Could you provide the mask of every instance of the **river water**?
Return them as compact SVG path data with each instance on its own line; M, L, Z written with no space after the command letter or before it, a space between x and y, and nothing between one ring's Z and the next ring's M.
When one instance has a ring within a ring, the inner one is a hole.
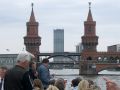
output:
M106 90L106 84L104 80L103 81L103 77L107 77L116 82L120 85L120 71L110 71L106 70L99 72L99 75L94 75L96 76L91 75L89 76L83 75L79 75L79 70L77 69L53 69L55 70L51 69L50 72L51 74L55 74L54 78L56 79L59 78L65 78L63 79L67 80L66 90L71 90L71 83L72 79L76 78L77 77L81 77L81 78L93 80L99 87L100 85L101 90Z

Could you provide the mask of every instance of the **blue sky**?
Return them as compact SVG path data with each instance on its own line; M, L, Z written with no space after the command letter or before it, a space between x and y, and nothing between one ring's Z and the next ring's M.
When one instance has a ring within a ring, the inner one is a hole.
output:
M49 52L53 51L53 30L58 28L60 29L64 29L64 34L65 40L64 38L65 44L65 51L75 51L75 47L80 41L81 43L81 36L83 35L84 31L84 21L86 20L88 13L88 2L92 2L91 8L94 21L96 21L96 33L98 37L99 35L99 43L98 48L97 46L98 51L106 51L108 46L116 44L120 44L120 0L16 0L0 0L0 43L1 41L0 48L0 53L17 53L21 51L25 48L24 43L23 37L26 35L26 23L29 19L31 11L31 4L33 1L34 5L34 11L36 19L39 23L39 36L42 36L40 50L42 52ZM9 48L9 51L5 50Z

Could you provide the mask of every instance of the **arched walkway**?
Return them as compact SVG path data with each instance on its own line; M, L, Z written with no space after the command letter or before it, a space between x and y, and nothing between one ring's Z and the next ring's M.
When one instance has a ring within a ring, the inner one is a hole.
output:
M120 63L117 64L117 63L112 64L108 63L104 63L106 64L96 64L96 71L97 73L103 70L110 69L120 68Z

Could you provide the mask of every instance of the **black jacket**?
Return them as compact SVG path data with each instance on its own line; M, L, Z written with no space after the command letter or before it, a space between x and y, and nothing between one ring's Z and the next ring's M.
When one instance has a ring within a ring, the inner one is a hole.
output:
M11 69L7 71L4 82L4 90L32 90L32 86L29 80L29 78L28 74L27 74L25 69L21 67L16 65L16 66Z

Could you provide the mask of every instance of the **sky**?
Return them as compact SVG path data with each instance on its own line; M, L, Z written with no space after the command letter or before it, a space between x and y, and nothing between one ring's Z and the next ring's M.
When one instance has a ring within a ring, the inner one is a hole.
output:
M24 41L23 37L26 36L26 23L29 19L31 12L31 3L34 3L34 11L35 17L37 22L39 22L39 36L41 37L41 41L40 52L52 52L53 50L53 30L56 29L64 29L64 50L67 52L74 52L76 48L75 47L77 44L81 42L81 36L83 36L84 32L84 21L86 21L88 13L88 2L91 2L91 8L93 19L96 23L96 35L99 36L99 40L98 38L99 43L97 47L98 52L99 51L107 51L107 46L118 44L120 44L120 0L0 0L0 50L0 54L9 53L17 53L25 49Z

